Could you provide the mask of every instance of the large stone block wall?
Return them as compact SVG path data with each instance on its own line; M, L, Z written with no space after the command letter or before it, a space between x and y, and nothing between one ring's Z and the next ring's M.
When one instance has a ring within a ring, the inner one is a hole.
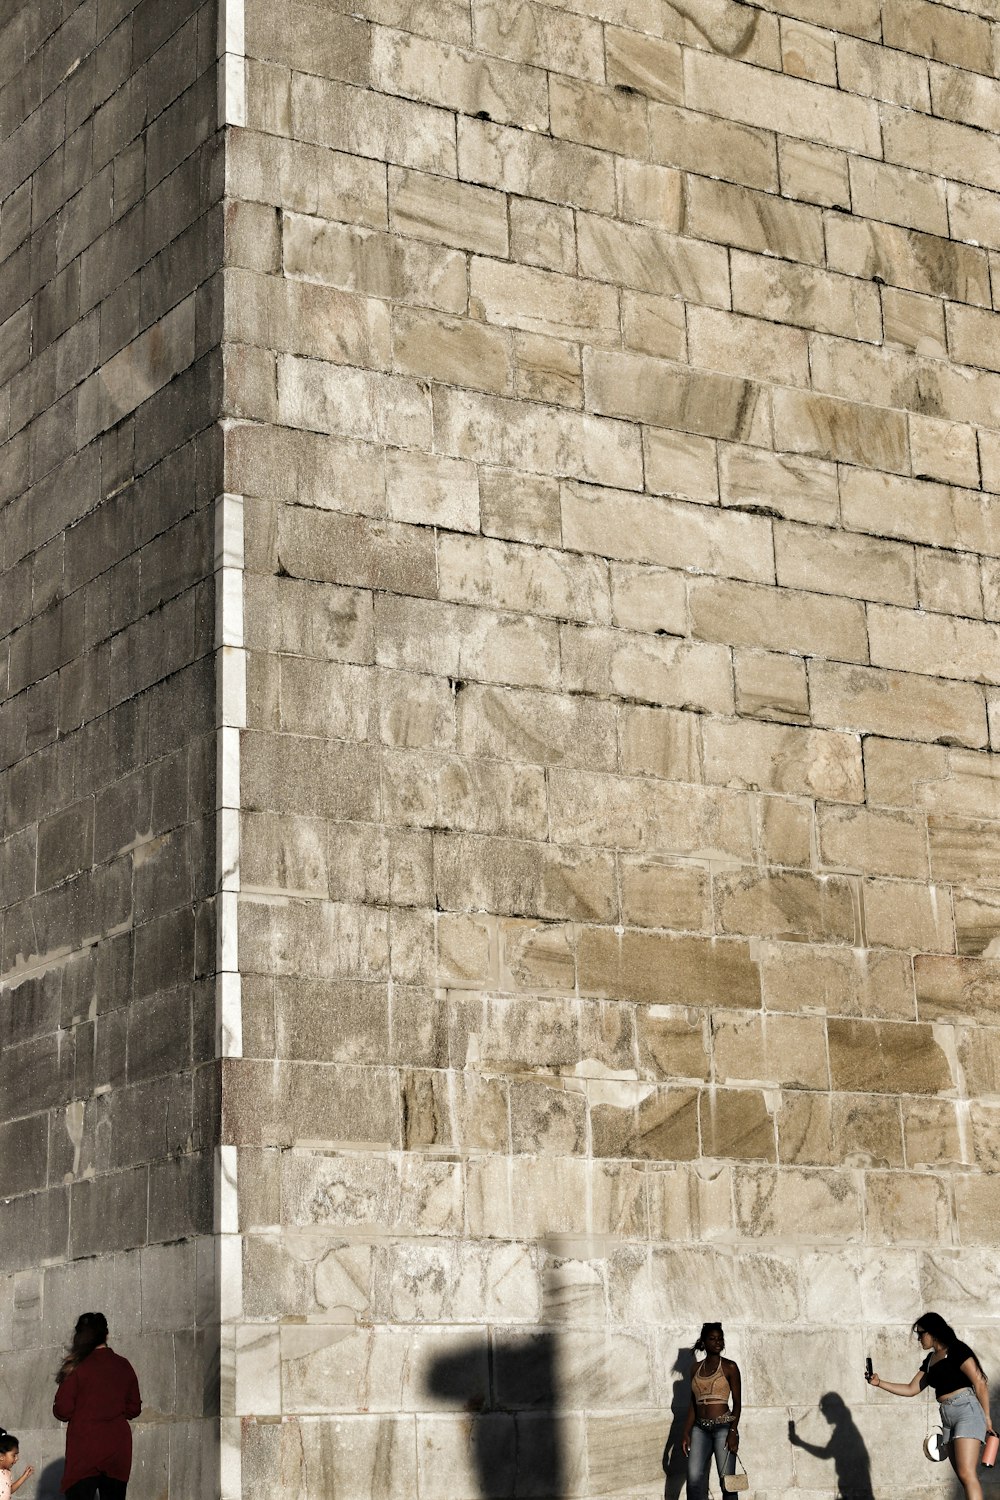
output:
M18 1434L42 1496L58 1494L63 1434L51 1415L54 1371L79 1312L104 1308L115 1345L139 1366L146 1410L136 1429L136 1497L217 1495L218 1324L213 1223L213 1165L219 1113L215 1058L215 726L213 504L222 480L219 430L223 158L217 126L216 5L162 0L15 0L0 7L0 675L0 804L0 985L0 1422Z
M655 1496L682 1351L704 1318L723 1317L746 1376L745 1451L758 1494L834 1493L834 1465L788 1445L789 1417L815 1445L831 1435L817 1399L838 1392L868 1445L877 1493L938 1494L948 1483L920 1455L924 1410L865 1392L863 1357L908 1378L916 1364L908 1324L928 1304L950 1314L997 1368L995 1278L1000 1052L996 1002L1000 505L1000 317L993 310L1000 243L1000 9L993 0L764 0L458 0L246 1L246 125L228 139L227 394L226 489L245 498L248 719L241 760L240 944L244 1057L226 1073L224 1139L237 1149L244 1298L230 1413L242 1418L243 1493L373 1496ZM548 1442L560 1423L562 1480Z

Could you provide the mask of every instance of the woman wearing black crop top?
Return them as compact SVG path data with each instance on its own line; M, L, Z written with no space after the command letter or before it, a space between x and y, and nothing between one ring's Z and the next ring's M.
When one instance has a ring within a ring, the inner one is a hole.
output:
M982 1490L977 1473L981 1449L988 1432L992 1432L987 1379L980 1363L972 1348L960 1340L954 1330L937 1313L925 1313L912 1326L926 1356L913 1380L906 1385L884 1381L876 1373L869 1377L870 1383L894 1395L913 1396L928 1385L934 1390L939 1402L940 1418L952 1465L962 1485L967 1500L982 1500Z

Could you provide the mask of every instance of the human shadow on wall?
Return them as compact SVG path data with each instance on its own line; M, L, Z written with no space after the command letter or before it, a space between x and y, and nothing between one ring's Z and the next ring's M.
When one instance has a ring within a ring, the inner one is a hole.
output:
M481 1498L490 1500L565 1500L565 1467L556 1361L558 1340L553 1332L541 1331L527 1336L501 1335L485 1345L478 1342L433 1360L425 1383L428 1394L464 1408L469 1413L471 1453Z
M871 1463L867 1447L848 1407L838 1392L824 1393L819 1402L819 1411L832 1428L827 1444L813 1444L800 1437L796 1431L795 1421L789 1420L789 1443L822 1460L833 1460L835 1468L836 1494L840 1500L874 1500L871 1478Z
M33 1494L34 1500L61 1500L61 1482L64 1469L64 1462L61 1458L48 1464L35 1480L35 1488Z
M687 1461L682 1450L682 1441L687 1414L690 1404L690 1380L695 1358L694 1348L681 1346L671 1370L677 1377L673 1385L670 1410L671 1422L664 1447L662 1463L665 1476L664 1500L677 1500L686 1484Z

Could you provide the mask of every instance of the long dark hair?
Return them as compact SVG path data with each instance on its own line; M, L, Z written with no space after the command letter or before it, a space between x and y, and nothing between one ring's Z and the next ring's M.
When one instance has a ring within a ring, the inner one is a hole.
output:
M963 1343L954 1329L939 1315L933 1312L927 1312L919 1317L912 1326L913 1334L926 1333L943 1345L949 1355L956 1346ZM980 1374L986 1379L984 1370L975 1352L970 1349L971 1356Z
M725 1343L723 1328L721 1322L707 1322L703 1324L697 1339L694 1345L694 1350L705 1349L705 1338L709 1333L717 1331L722 1338L724 1348Z
M108 1325L105 1315L99 1312L89 1312L81 1315L76 1324L73 1337L56 1377L57 1385L98 1347L106 1342L108 1337Z
M0 1427L0 1454L5 1454L17 1449L19 1449L19 1440L12 1434Z

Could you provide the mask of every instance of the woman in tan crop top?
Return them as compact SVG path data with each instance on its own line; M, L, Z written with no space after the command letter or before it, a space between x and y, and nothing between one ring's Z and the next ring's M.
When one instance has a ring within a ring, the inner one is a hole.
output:
M704 1351L704 1358L696 1362L693 1370L691 1402L685 1425L682 1448L688 1460L687 1479L687 1500L708 1500L708 1475L713 1453L720 1479L734 1472L739 1442L738 1426L741 1412L741 1379L738 1365L723 1356L725 1340L721 1323L705 1323L694 1348Z

